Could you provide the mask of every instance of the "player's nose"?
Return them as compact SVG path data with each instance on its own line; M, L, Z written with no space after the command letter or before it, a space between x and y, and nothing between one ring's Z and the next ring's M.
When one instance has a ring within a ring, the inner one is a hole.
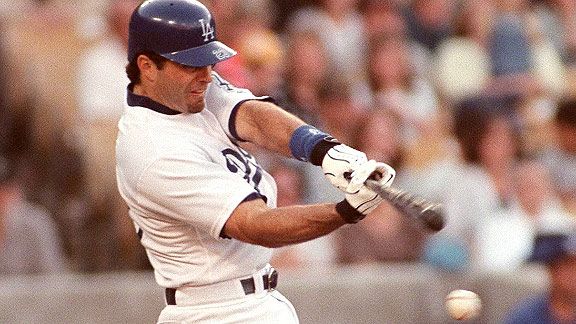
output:
M211 65L209 66L207 66L199 68L198 73L198 79L203 82L210 83L212 80L211 76L213 68Z

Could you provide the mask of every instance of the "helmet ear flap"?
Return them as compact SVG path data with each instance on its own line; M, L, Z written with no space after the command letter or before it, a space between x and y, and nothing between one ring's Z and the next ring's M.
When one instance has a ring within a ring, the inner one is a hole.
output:
M128 60L133 61L138 53L147 52L153 52L179 64L198 67L212 65L234 56L236 52L217 40L214 18L210 12L203 4L196 0L147 0L135 9L130 19L128 43Z

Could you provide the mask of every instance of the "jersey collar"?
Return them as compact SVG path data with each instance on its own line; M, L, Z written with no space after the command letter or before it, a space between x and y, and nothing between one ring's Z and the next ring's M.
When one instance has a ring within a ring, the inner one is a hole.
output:
M159 113L167 115L176 115L181 114L181 112L174 110L151 99L147 97L138 95L133 92L133 84L129 84L127 91L127 102L128 106L137 107L142 107L147 108Z

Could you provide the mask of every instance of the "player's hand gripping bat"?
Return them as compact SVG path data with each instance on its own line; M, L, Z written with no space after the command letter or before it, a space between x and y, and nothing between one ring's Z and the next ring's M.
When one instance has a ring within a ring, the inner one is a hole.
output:
M399 189L391 187L386 187L382 186L376 181L372 179L368 179L365 183L366 186L378 194L385 200L392 204L400 213L410 218L415 220L423 225L428 229L435 232L439 231L445 226L444 214L440 204L430 202L422 198Z

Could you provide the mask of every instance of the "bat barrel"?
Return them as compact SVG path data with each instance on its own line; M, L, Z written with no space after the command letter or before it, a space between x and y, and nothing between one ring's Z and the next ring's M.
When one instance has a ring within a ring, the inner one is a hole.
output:
M391 187L382 187L377 181L367 180L366 185L371 189L377 193L384 199L391 203L395 208L403 214L423 224L428 229L436 232L442 229L445 224L444 217L444 213L440 204L434 204L422 198L399 189Z
M441 205L437 204L429 208L422 211L421 217L425 224L427 228L435 232L439 231L444 228L445 224L445 219L443 215L443 211Z

